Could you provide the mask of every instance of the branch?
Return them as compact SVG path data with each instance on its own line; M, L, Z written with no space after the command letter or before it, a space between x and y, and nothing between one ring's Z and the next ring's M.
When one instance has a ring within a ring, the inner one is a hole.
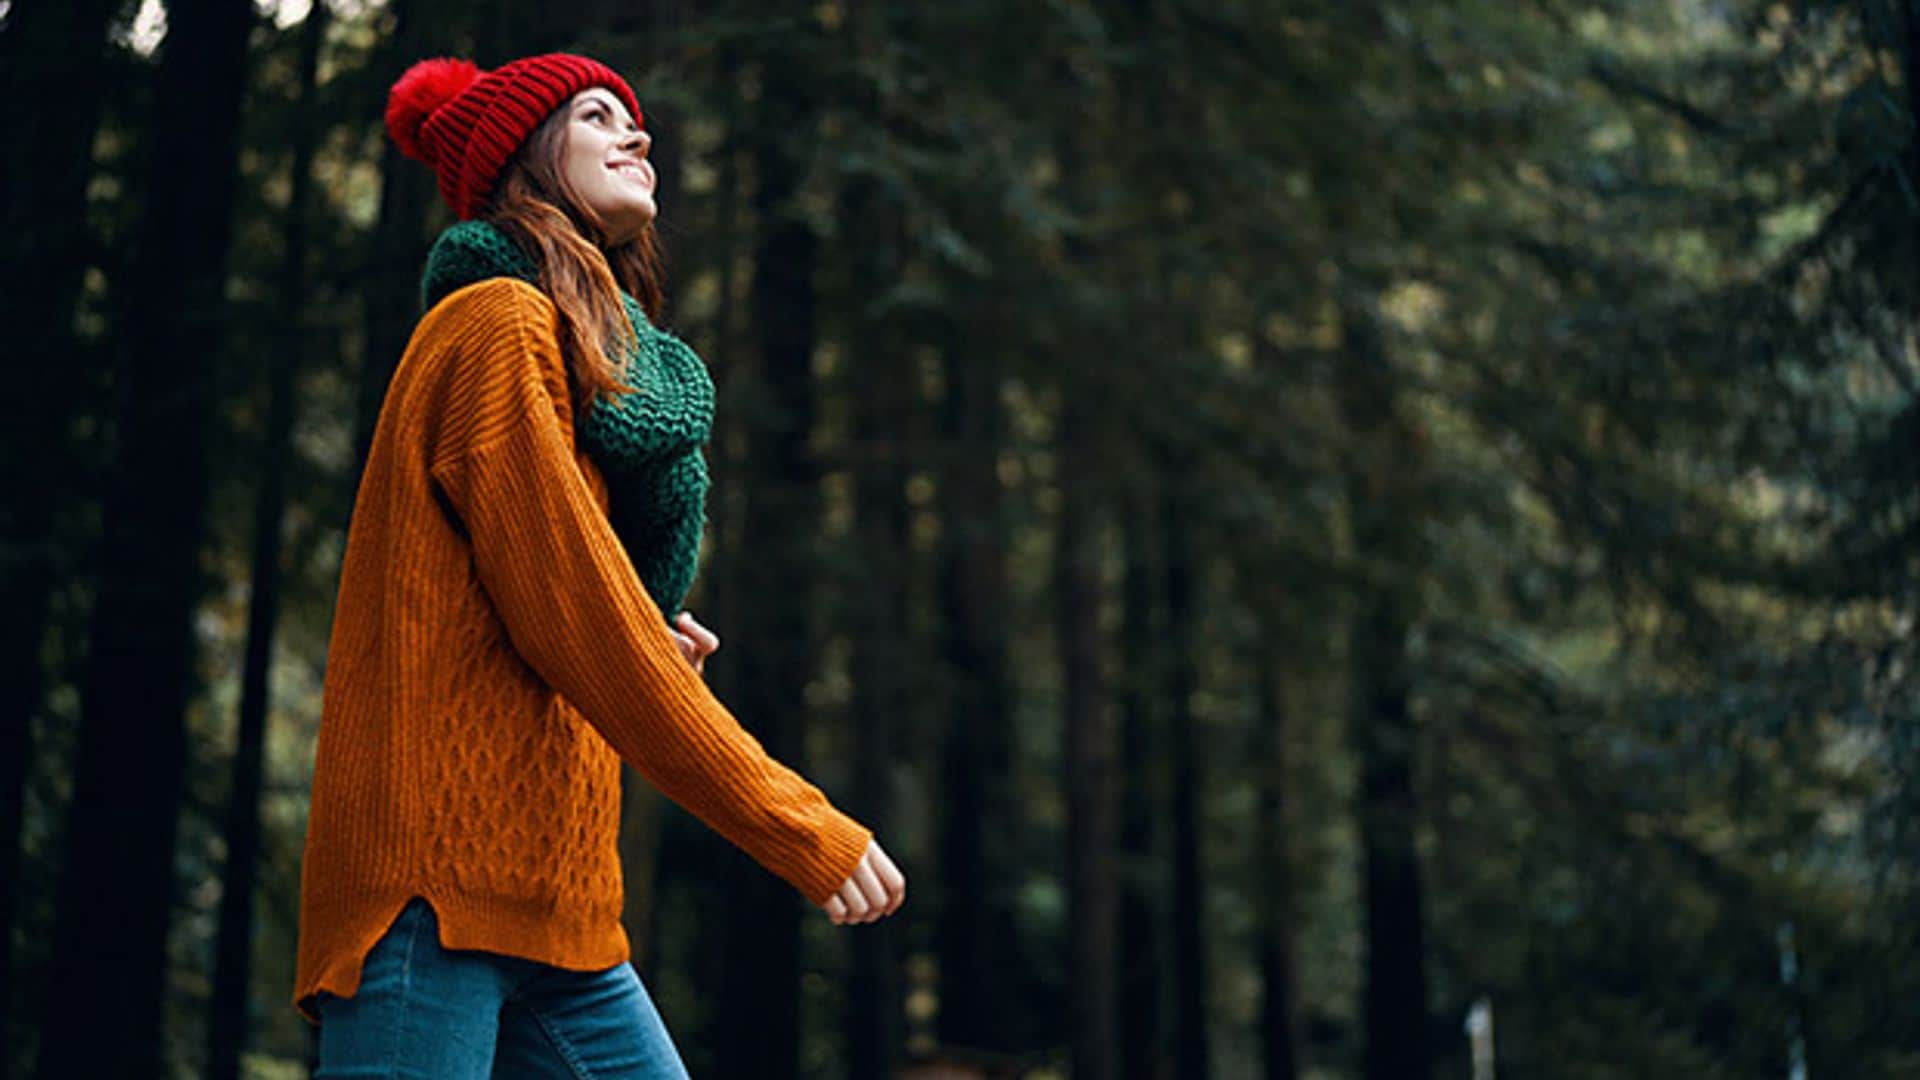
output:
M1588 66L1588 74L1603 86L1618 93L1644 101L1674 115L1701 133L1716 136L1731 133L1732 126L1702 109L1628 75L1607 61L1597 59Z

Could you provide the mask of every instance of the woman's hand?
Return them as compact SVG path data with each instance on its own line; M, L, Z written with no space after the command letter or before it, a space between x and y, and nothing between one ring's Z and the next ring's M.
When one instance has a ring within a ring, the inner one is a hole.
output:
M877 840L872 840L852 874L836 893L820 905L834 923L840 925L870 923L894 912L904 903L906 884L904 876L884 851Z
M691 613L683 611L674 619L672 633L686 660L696 672L703 672L705 659L718 649L721 640L714 633L697 622Z

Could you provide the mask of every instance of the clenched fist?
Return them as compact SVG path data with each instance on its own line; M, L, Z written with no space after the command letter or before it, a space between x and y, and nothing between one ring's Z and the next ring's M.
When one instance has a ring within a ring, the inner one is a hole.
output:
M877 840L872 840L852 874L836 893L820 905L836 925L871 923L894 912L905 902L906 878L888 856Z

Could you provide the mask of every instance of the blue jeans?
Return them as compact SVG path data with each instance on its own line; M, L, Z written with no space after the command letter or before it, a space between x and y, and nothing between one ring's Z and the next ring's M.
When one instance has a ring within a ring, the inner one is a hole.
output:
M452 1080L489 1077L634 1078L686 1080L687 1073L655 1007L629 962L598 972L577 972L491 952L442 949L435 914L424 899L413 898L365 959L360 987L351 999L322 993L314 1005L321 1020L317 1078L386 1077Z

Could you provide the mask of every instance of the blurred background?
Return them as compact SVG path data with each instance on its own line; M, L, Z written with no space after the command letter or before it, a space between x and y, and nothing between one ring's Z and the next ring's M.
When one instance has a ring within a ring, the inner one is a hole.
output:
M635 958L696 1076L1121 1078L1888 1077L1920 1075L1920 672L1913 627L1920 604L1920 1L1202 0L710 0L0 0L6 392L0 395L0 867L2 1070L15 1077L307 1076L312 1034L290 1005L301 849L332 606L360 459L415 318L423 254L448 219L426 167L401 159L381 128L387 87L415 59L584 51L629 75L656 139L671 326L697 347L720 384L709 536L692 609L727 642L707 672L747 727L877 830L912 881L907 907L877 927L837 928L687 815L630 782L623 837Z

